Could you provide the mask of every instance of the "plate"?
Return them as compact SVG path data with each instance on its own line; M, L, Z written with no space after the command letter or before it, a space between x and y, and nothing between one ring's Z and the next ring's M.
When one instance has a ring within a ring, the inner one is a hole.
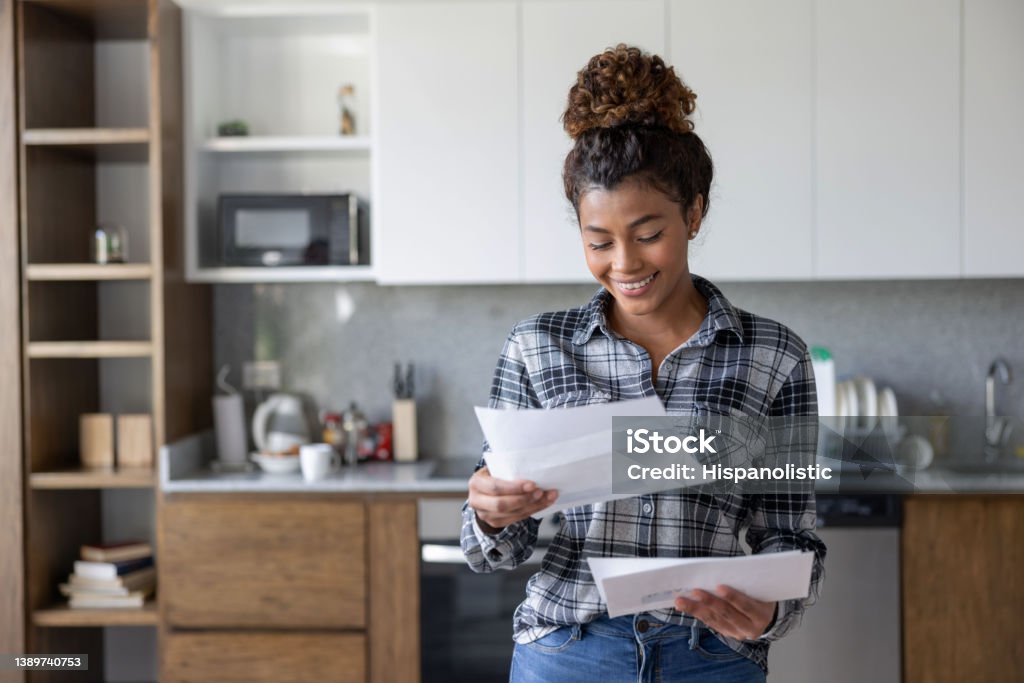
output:
M859 416L858 425L865 430L871 430L876 424L878 415L877 404L877 391L875 385L871 379L866 377L857 377L854 382L859 408Z
M257 463L264 472L272 474L281 474L297 472L300 467L300 458L297 456L283 456L267 455L256 452L251 454L252 460Z
M860 405L858 399L858 393L853 380L844 382L844 389L847 406L847 418L845 422L845 430L852 431L856 429L858 425L858 419L861 412Z
M885 387L878 392L878 413L879 417L895 418L898 417L898 410L896 397L894 392L890 387Z

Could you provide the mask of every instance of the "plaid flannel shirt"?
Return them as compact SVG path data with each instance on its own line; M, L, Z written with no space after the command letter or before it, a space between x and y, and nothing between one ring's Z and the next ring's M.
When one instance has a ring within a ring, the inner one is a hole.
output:
M664 359L654 384L648 352L610 329L605 313L612 296L602 288L585 307L537 315L516 324L506 341L491 386L489 406L509 409L570 407L658 395L669 415L807 416L817 414L815 385L810 359L803 341L783 325L734 307L711 282L693 275L694 286L708 299L708 313L696 334ZM822 580L825 546L814 533L816 518L813 494L783 494L700 493L681 489L568 509L538 571L527 583L526 597L514 614L513 634L516 642L529 643L563 626L587 623L607 613L585 559L589 557L678 557L742 555L741 532L753 553L808 549L815 554L809 598L781 602L774 623L758 640L740 641L720 636L730 647L766 669L768 643L783 636L798 623L804 607L815 602ZM492 536L482 532L468 503L464 504L461 546L473 572L485 572L516 567L530 556L536 543L538 521L531 518L512 524ZM649 614L662 622L693 626L696 619L674 610L656 610Z

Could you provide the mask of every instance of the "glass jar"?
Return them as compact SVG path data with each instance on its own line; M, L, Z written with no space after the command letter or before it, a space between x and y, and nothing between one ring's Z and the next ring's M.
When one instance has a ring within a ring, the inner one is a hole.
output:
M119 224L107 222L99 224L94 231L91 248L91 258L93 262L98 264L119 263L125 263L127 256L127 237L125 229Z

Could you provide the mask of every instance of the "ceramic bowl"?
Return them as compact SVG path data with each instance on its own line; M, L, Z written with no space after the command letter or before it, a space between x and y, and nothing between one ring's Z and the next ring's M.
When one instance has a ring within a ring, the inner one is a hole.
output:
M252 460L257 463L264 472L272 474L283 474L297 472L300 467L300 459L297 455L291 456L270 455L258 453L251 453Z

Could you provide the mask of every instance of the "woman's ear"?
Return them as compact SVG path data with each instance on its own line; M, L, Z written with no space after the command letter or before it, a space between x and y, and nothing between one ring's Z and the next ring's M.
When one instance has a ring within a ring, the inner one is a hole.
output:
M701 226L704 202L703 196L698 194L691 204L686 221L688 237L691 239L695 238Z

